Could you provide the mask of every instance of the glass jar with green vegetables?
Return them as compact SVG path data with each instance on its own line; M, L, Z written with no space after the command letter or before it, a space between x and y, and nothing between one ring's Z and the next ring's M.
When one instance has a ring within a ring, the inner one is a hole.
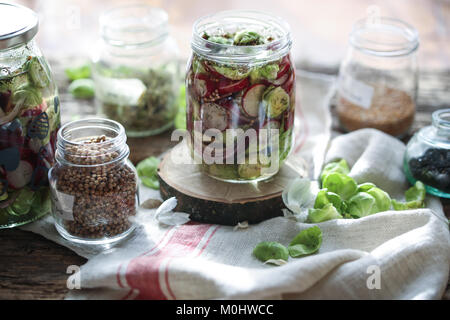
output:
M263 180L275 175L292 148L295 105L295 71L290 52L292 43L289 26L281 19L273 15L255 11L225 11L201 18L194 25L191 45L193 52L187 68L186 83L187 129L190 134L191 153L195 161L201 164L205 173L214 178L229 182L245 182Z
M48 64L33 39L38 30L38 17L34 12L27 8L17 5L1 3L0 8L2 15L0 22L0 228L12 227L25 224L43 216L51 211L51 202L47 176L49 168L53 165L57 132L60 125L60 111L58 93Z
M133 137L149 136L163 132L171 127L177 111L177 99L180 87L178 53L178 48L175 41L169 34L168 17L165 11L142 4L117 7L102 14L100 18L101 38L98 48L94 53L92 74L95 84L96 96L99 114L113 120L120 122L125 128L128 136Z

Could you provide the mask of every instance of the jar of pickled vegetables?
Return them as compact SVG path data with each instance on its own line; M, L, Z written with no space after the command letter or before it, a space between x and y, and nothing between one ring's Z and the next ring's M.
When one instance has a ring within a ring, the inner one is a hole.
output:
M54 162L55 145L57 132L60 125L60 111L58 95L48 64L33 39L38 30L38 17L34 12L27 8L17 5L1 3L0 8L2 15L0 22L0 228L17 226L36 220L51 211L51 201L47 176L48 171Z
M121 123L125 127L128 137L140 137L158 134L172 127L177 111L177 100L180 90L181 83L178 58L179 52L176 42L169 34L168 15L163 9L154 8L144 4L120 6L107 11L100 16L101 37L98 47L93 56L93 77L95 84L97 107L98 114Z
M266 179L277 173L282 163L288 155L292 146L295 102L295 73L290 54L291 42L289 26L281 19L272 15L254 11L226 11L201 18L194 25L191 45L193 52L187 68L186 81L187 121L191 153L196 163L201 164L204 172L214 178L230 182L246 182Z

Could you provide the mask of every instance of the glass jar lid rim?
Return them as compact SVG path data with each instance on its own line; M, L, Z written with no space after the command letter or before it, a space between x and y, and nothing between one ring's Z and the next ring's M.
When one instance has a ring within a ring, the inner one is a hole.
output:
M9 3L0 3L0 8L2 11L2 18L0 21L0 50L9 48L26 43L33 39L38 30L39 20L37 15L33 10L21 5Z
M101 118L89 118L85 119L75 120L67 123L60 128L58 132L58 143L60 140L62 144L71 144L75 145L80 144L84 144L83 140L79 142L68 139L64 136L64 133L71 128L87 127L104 126L108 126L116 132L116 136L104 142L100 142L99 144L104 144L113 142L117 141L126 140L125 128L118 122L113 120Z
M68 138L65 135L68 130L78 130L90 128L100 128L112 131L115 133L115 137L110 137L101 142L96 142L96 146L112 146L108 148L109 152L119 151L120 156L109 162L103 163L100 165L106 165L113 162L120 161L129 155L129 149L126 143L126 139L127 139L124 127L118 122L113 120L102 118L87 118L85 119L75 120L67 123L58 130L57 149L56 159L59 161L65 161L61 156L61 151L63 154L68 146L80 146L85 144L86 140L81 140L76 141ZM97 165L84 165L78 164L75 166L84 167L91 167ZM88 135L84 138L90 138Z
M166 11L161 8L151 6L144 3L134 4L120 5L105 11L100 16L99 21L101 37L107 42L112 45L119 46L136 46L143 45L160 41L168 36L168 15Z
M434 112L433 112L432 116L432 120L433 124L435 127L444 128L450 131L450 108L446 108L448 109L441 109Z
M292 44L290 26L281 18L272 14L257 10L227 10L203 16L196 20L193 27L193 34L191 44L192 49L198 54L206 56L211 56L217 60L231 60L235 59L237 60L259 56L262 51L269 51L273 48L277 48L272 55L284 55L288 53ZM216 43L203 38L203 34L206 30L205 26L216 26L221 25L228 19L230 19L229 24L231 20L252 21L260 24L277 28L281 35L274 40L268 43L260 45L239 46ZM235 49L231 54L229 49ZM266 54L265 59L269 58ZM218 23L219 19L222 23Z
M350 36L350 42L353 46L362 51L371 54L383 56L399 56L409 54L417 49L419 45L419 37L418 32L413 26L402 20L389 17L375 17L373 18L365 18L357 21L353 26Z

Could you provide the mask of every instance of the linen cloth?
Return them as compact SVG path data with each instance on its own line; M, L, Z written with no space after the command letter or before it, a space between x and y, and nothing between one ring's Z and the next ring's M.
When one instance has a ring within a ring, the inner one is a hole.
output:
M232 227L193 223L171 227L158 224L155 218L155 210L139 210L137 220L140 224L128 240L106 251L99 252L94 248L87 250L64 241L55 233L51 216L22 228L41 234L70 248L90 260L80 270L81 290L70 290L67 299L337 299L437 299L441 297L448 279L450 259L450 238L448 226L439 201L427 195L427 209L380 213L356 220L334 220L317 224L323 231L323 243L318 253L304 258L292 259L285 265L277 267L263 264L252 256L252 250L260 241L277 241L287 245L298 232L312 226L282 217L275 218L244 229L236 229ZM310 167L310 177L317 177L323 162L344 157L352 168L351 175L359 182L373 182L399 200L407 186L402 170L402 160L405 147L400 141L373 129L366 129L334 138L326 154L330 132L328 102L333 86L325 81L313 78L300 87L300 104L297 108L297 138L293 156L304 160ZM141 199L158 197L157 192L142 188ZM379 270L379 288L372 288L370 278Z

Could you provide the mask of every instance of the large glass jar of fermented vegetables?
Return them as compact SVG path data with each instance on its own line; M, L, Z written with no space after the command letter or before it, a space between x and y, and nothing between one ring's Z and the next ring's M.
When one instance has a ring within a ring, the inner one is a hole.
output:
M93 56L93 76L95 84L98 114L121 123L125 128L128 136L133 137L149 136L163 132L171 127L177 111L177 99L180 89L180 79L178 55L178 48L175 41L169 34L168 17L165 11L142 4L121 6L103 13L100 18L101 37L98 47Z
M0 228L22 225L37 219L50 212L51 205L47 174L54 161L56 135L60 124L60 112L58 94L48 64L33 39L38 29L38 16L28 8L16 5L1 3L0 8L2 15L0 22Z
M290 54L292 42L288 25L282 20L272 15L254 11L225 11L199 19L194 26L191 46L193 53L188 65L186 78L187 98L187 127L190 137L191 153L196 163L201 163L204 172L214 178L230 182L246 182L266 179L277 173L281 164L286 158L292 146L295 102L295 73Z

